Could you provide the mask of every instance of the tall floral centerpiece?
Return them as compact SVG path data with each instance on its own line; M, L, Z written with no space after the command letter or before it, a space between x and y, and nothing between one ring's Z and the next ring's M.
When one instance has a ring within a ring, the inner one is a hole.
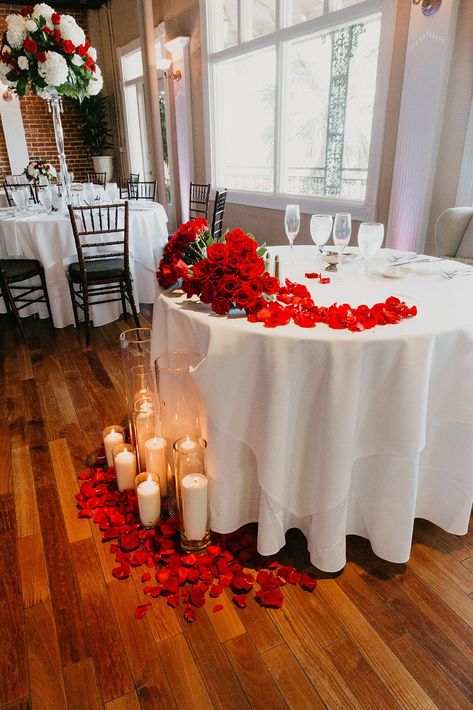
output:
M0 80L19 96L32 93L48 101L49 109L52 114L63 185L67 203L71 202L71 189L64 148L64 142L61 118L63 96L74 98L81 102L84 98L98 94L102 88L103 81L100 69L96 63L97 54L82 30L72 16L55 12L53 8L43 2L23 8L20 13L6 16L7 28L2 40L0 59Z

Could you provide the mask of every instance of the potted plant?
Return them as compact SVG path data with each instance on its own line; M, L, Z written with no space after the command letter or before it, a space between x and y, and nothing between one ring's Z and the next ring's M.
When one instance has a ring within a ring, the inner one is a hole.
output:
M113 174L113 156L104 154L109 149L113 147L110 141L111 133L108 127L107 116L107 100L101 93L86 99L79 105L79 112L83 122L82 126L84 129L85 140L92 157L95 172L105 172L107 182L111 181Z

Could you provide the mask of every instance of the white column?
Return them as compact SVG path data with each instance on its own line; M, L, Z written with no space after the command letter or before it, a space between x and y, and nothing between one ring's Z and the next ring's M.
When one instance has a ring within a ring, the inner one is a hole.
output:
M9 93L4 85L0 84L0 112L3 131L10 165L11 174L22 174L29 161L29 157L24 128L19 100L17 96ZM5 101L2 95L4 91L11 100Z
M457 190L456 201L456 206L462 207L469 206L473 206L473 102L472 102L466 136L462 163Z
M155 49L154 22L152 0L137 0L137 4L144 75L145 93L145 98L148 122L150 129L150 141L151 163L158 182L158 200L166 209L167 203L165 181L162 137L159 104L159 96Z
M425 242L446 97L448 79L454 42L459 0L444 0L436 16L424 17L420 5L412 5L400 113L387 233L387 246L421 251Z
M190 37L178 37L165 44L166 49L172 54L172 72L181 72L181 78L173 80L175 111L178 175L180 189L181 211L181 221L186 222L189 218L189 186L193 176L193 150L190 69L189 52Z

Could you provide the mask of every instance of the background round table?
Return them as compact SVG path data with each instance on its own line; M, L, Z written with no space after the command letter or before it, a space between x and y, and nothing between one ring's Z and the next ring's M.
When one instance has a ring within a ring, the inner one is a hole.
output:
M77 260L77 253L69 215L39 212L30 214L23 218L13 217L3 217L0 210L0 255L11 256L18 255L38 259L43 265L53 318L54 326L59 328L74 324L74 320L66 273L67 265ZM152 303L155 297L156 281L155 272L168 237L167 226L167 216L163 207L157 203L130 202L129 223L130 265L133 278L134 301L139 309L139 303ZM91 306L91 317L97 327L115 320L121 315L121 303L115 302ZM36 312L42 317L48 317L46 306L42 304L36 304L21 312L26 316ZM12 211L3 211L4 216Z
M258 549L263 555L275 554L285 543L285 532L294 526L305 533L313 565L332 573L344 567L346 534L355 534L368 538L376 555L393 562L405 562L409 558L414 518L422 517L457 535L467 532L473 498L473 275L446 280L439 273L448 263L440 261L410 267L412 272L407 278L391 280L375 274L364 278L359 260L348 258L342 279L324 286L304 278L305 271L316 271L313 247L297 247L291 264L288 247L272 249L280 254L283 274L308 286L317 304L343 303L372 305L393 294L418 308L418 316L399 323L359 333L329 329L324 323L307 330L293 324L272 330L247 322L244 317L218 317L204 305L178 292L157 294L153 319L152 356L183 349L199 352L202 359L193 372L207 415L212 529L227 534L249 522L258 521ZM386 264L387 249L374 262L375 270Z

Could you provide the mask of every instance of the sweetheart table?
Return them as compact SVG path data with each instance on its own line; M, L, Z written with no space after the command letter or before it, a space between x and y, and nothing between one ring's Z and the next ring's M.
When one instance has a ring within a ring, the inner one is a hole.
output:
M409 559L414 519L423 517L453 534L466 533L473 500L473 277L443 278L439 272L452 264L444 261L410 266L405 279L389 279L378 275L362 276L360 260L348 258L341 280L322 285L303 276L318 269L313 261L314 247L295 247L292 262L288 247L272 248L280 255L283 275L307 285L317 304L343 303L372 305L393 294L419 309L416 317L360 333L329 329L324 323L307 330L292 324L272 330L239 316L217 317L208 307L178 292L158 293L153 315L152 357L174 350L193 350L202 358L192 373L206 411L209 458L211 525L216 532L228 533L249 522L258 521L258 549L263 555L275 554L285 543L285 532L294 526L306 535L312 563L321 570L335 573L345 565L346 535L353 534L368 538L376 555L398 564ZM387 265L388 250L383 250L373 265L376 270Z
M44 267L54 326L60 328L74 323L66 272L68 264L77 260L77 253L69 217L59 213L36 212L23 217L11 216L11 210L0 211L0 255L11 256L18 255L38 259ZM133 280L135 303L152 303L155 296L156 281L155 272L168 237L167 226L167 216L163 207L158 203L134 201L130 204L129 220L130 264ZM95 325L102 325L117 319L121 313L121 304L116 302L91 306L91 316ZM23 310L25 316L38 312L41 317L47 317L46 307L40 303Z

